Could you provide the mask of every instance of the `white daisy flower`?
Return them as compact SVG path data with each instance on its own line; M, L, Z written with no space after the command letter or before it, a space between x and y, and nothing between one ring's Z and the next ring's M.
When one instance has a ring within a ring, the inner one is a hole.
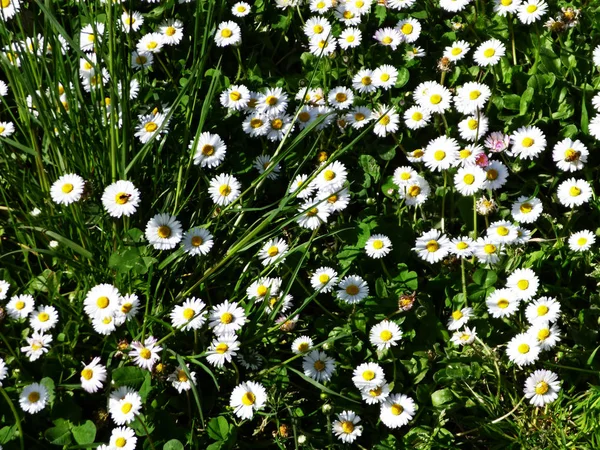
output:
M243 2L238 2L233 5L231 9L232 14L237 17L244 17L250 14L251 10L251 6L247 3L242 1Z
M493 66L499 63L501 57L506 54L506 49L504 44L496 39L491 39L484 42L477 47L474 54L474 61L481 67Z
M5 21L15 16L20 9L20 0L4 0L0 5L0 17Z
M73 174L67 174L62 176L51 185L50 194L52 199L55 203L60 204L68 205L79 200L83 194L85 182L79 175Z
M89 24L83 27L80 31L79 39L80 41L80 49L84 52L94 52L96 43L100 44L102 41L104 30L105 28L103 23L95 23L93 24Z
M411 43L415 42L419 38L421 31L422 27L418 20L411 18L406 18L408 19L401 20L397 23L396 28L401 33L404 42Z
M267 139L273 142L284 140L285 135L292 132L294 127L293 118L292 116L285 114L280 114L271 116L267 123L267 129L266 133Z
M541 201L534 197L520 196L512 206L511 211L514 220L520 223L534 223L539 218L543 211L543 206Z
M14 132L15 131L15 127L13 123L11 122L0 122L0 137L7 137L11 136Z
M142 400L139 393L130 388L124 387L112 393L109 399L109 412L115 424L120 425L129 424L135 420L135 416L141 412Z
M315 230L322 224L326 223L331 213L331 209L328 203L322 201L315 203L315 200L308 200L298 208L299 216L295 219L301 227L306 229Z
M171 382L172 386L180 393L190 390L192 388L192 384L196 384L196 373L189 370L189 366L190 365L186 364L187 374L182 365L178 366L176 370L169 375L167 381Z
M242 39L240 27L234 22L230 21L226 21L219 24L219 25L215 34L215 42L218 47L223 47L231 45L239 45Z
M446 170L458 163L458 153L460 148L457 141L455 139L442 136L431 140L424 151L423 161L428 168L433 171L439 171Z
M337 40L331 36L327 39L323 37L316 36L310 39L309 48L310 53L318 57L323 57L331 55L336 49L337 45Z
M455 345L460 346L469 345L473 343L477 335L475 327L471 329L466 326L463 330L454 332L451 338L451 342Z
M365 245L365 250L368 256L375 259L379 259L385 256L390 252L392 248L392 244L390 240L387 236L380 234L375 234L368 239Z
M255 107L258 112L270 116L279 115L285 113L288 105L288 96L279 86L274 88L268 88L264 94L260 94Z
M156 214L147 224L145 234L147 240L156 250L167 250L172 249L182 240L182 228L181 223L175 218L177 217L167 214Z
M498 161L492 160L484 169L486 173L486 180L483 187L485 189L495 190L499 189L506 183L508 176L508 169L502 162Z
M458 12L463 10L472 0L440 0L440 8L446 11L451 12Z
M13 319L17 320L26 318L33 310L35 306L35 302L32 296L27 294L13 296L6 306L7 314Z
M350 48L354 48L359 46L362 40L362 35L361 31L357 28L353 27L349 27L344 30L337 39L338 44L344 51Z
M353 274L342 279L338 285L337 297L345 302L349 304L355 304L361 301L369 295L369 289L368 284L359 276Z
M248 288L246 292L249 299L261 299L266 298L267 294L272 295L277 295L282 282L280 278L275 278L263 277L256 281L251 284Z
M293 341L291 347L293 354L302 354L312 350L314 345L313 341L310 337L306 336L300 336Z
M135 364L150 371L151 371L154 365L160 358L159 352L163 349L157 344L157 340L152 336L150 336L145 339L144 343L137 341L133 341L131 344L132 350L130 350L129 355L133 359Z
M182 243L185 253L195 256L208 254L214 243L213 238L209 231L203 228L194 227L183 234Z
M414 416L416 410L416 406L413 400L408 396L401 394L392 394L381 404L380 415L381 420L388 428L397 428L406 425Z
M142 14L138 11L134 11L130 12L124 11L121 16L121 22L126 32L138 32L144 22L144 18Z
M419 175L412 167L406 166L402 166L395 169L393 176L393 181L396 186L400 188L414 183Z
M532 364L538 359L541 349L536 339L527 333L521 333L512 338L507 345L506 353L510 360L518 366L520 367Z
M56 309L52 306L39 306L36 310L31 312L29 316L29 323L34 331L42 333L51 329L55 327L58 322L58 313Z
M477 239L474 246L474 254L476 258L480 261L487 264L495 264L499 262L500 256L505 254L504 248L499 244L496 243L496 240L493 240L487 237Z
M413 106L405 111L403 116L407 127L412 130L420 129L428 125L431 118L431 114L425 109L419 106Z
M504 17L508 15L508 14L512 14L516 13L518 9L521 4L522 0L494 0L494 11L498 16Z
M594 243L595 243L596 237L593 232L587 230L583 230L578 232L574 233L569 237L568 242L569 247L572 251L581 252L589 250Z
M231 175L224 174L220 174L210 180L210 184L208 190L214 203L218 205L225 206L233 202L239 197L241 185L237 179Z
M234 410L234 414L240 418L243 419L251 420L255 412L262 409L266 402L267 398L266 389L260 384L252 381L248 381L240 384L234 388L230 398L230 405Z
M473 255L475 241L467 236L460 237L451 239L451 244L449 247L449 251L457 257L462 259L463 258L467 258Z
M227 108L235 110L239 110L246 109L250 100L250 92L246 86L242 85L232 85L220 94L220 101L221 105Z
M259 250L258 256L264 266L269 265L276 262L279 263L283 261L286 258L286 254L289 248L288 244L284 240L280 238L276 238L270 240L265 243L260 251Z
M539 20L547 12L548 6L546 2L542 0L526 0L518 7L517 14L520 21L525 24L530 24Z
M539 155L546 147L546 139L544 134L537 126L527 126L520 128L513 133L511 137L512 148L511 150L512 154L521 158L522 159L533 159L539 156Z
M452 46L445 47L443 56L447 58L452 62L458 61L464 58L470 49L470 46L468 42L461 40L453 42Z
M373 111L372 118L376 123L373 129L374 134L381 137L384 137L391 133L395 133L399 128L400 116L395 111L395 107L383 104L378 106L378 108Z
M388 0L387 7L393 9L398 10L407 9L414 5L416 1L417 0Z
M493 242L497 244L511 244L515 242L518 236L517 229L514 225L507 221L497 221L490 224L486 231L487 237Z
M80 373L80 378L82 389L89 393L95 393L103 387L103 383L107 377L107 372L105 367L100 363L101 359L99 357L95 357L88 365L84 364L84 368Z
M348 188L344 188L333 193L325 191L326 192L319 192L317 195L317 201L325 200L328 206L331 213L342 211L347 207L350 201L350 194Z
M87 293L83 303L85 313L91 318L98 318L113 314L119 307L120 300L121 298L118 290L113 286L109 284L101 284L95 286Z
M159 138L163 133L167 133L167 123L165 114L157 112L156 114L152 113L140 116L139 119L140 122L136 128L135 136L139 139L142 144L145 144L155 137Z
M140 54L145 53L150 53L154 54L160 52L164 46L164 36L160 33L156 32L152 32L145 35L138 41L136 45L136 49Z
M383 384L377 387L373 388L366 388L361 391L361 395L363 400L369 405L374 404L380 404L384 402L388 397L390 393L390 388L388 383L384 382Z
M269 120L267 116L263 114L258 113L254 113L247 116L242 125L243 131L248 134L252 137L262 136L267 134L269 126Z
M136 316L140 309L140 300L136 294L129 294L120 297L118 307L114 312L115 318L115 324L119 326L127 320L131 320Z
M328 11L333 7L333 1L331 0L311 0L310 3L310 10L311 12L315 12L320 14L324 14Z
M550 324L546 322L540 322L535 324L527 330L527 333L534 337L536 339L542 350L550 350L555 347L557 343L561 341L561 331L556 324Z
M212 307L209 317L209 326L217 336L226 333L234 333L241 329L246 322L247 321L244 309L238 306L239 303L226 301Z
M525 397L530 399L530 404L539 407L545 406L545 405L554 401L558 398L558 393L561 388L560 383L556 374L548 370L540 369L542 370L537 370L526 379L524 389Z
M46 335L34 331L30 337L25 338L28 344L28 345L20 348L21 352L26 354L30 362L32 362L38 359L45 353L49 351L48 345L52 342L52 335Z
M389 47L393 50L396 50L399 45L403 42L403 36L401 32L395 28L387 27L376 30L376 31L373 37L380 45Z
M583 169L588 157L589 152L586 146L578 140L573 141L568 138L566 138L556 144L553 150L553 159L559 170L571 172Z
M431 190L428 182L422 177L417 175L414 182L408 184L400 187L398 191L399 197L405 201L408 206L415 206L423 204L429 197Z
M34 414L44 409L48 400L48 391L44 385L37 383L33 383L24 387L19 397L19 402L22 410L30 414Z
M137 441L137 438L133 429L128 427L119 427L112 430L110 439L109 444L109 449L131 450L135 450Z
M375 363L362 363L354 371L352 380L358 389L375 388L385 382L385 375L381 366Z
M362 425L357 425L362 419L352 411L343 411L332 424L332 431L336 436L340 440L344 443L350 444L354 442L356 438L362 435L363 428Z
M206 359L211 365L222 368L226 362L231 362L233 356L237 355L237 350L239 350L240 344L235 333L223 333L213 340L206 352Z
M327 267L321 267L315 271L311 278L311 285L315 290L319 290L320 292L327 293L332 291L337 283L338 280L337 273L333 268Z
M0 300L3 300L7 298L8 293L10 286L10 285L7 281L3 280L0 280Z
M304 34L310 39L317 37L318 38L326 38L330 34L331 30L331 24L327 19L323 17L313 16L306 21L303 28Z
M490 315L495 318L499 318L508 317L515 313L518 309L520 304L520 300L513 290L508 288L501 289L497 289L494 291L487 297L486 302L487 309Z
M546 323L548 322L553 323L558 319L560 312L560 304L556 299L549 297L540 297L540 298L531 302L527 307L525 311L525 315L532 326L542 322Z
M164 45L176 45L180 43L184 36L183 31L183 24L181 21L174 19L168 19L159 26L159 31L163 38Z
M457 330L463 327L469 321L473 314L473 309L468 307L453 311L447 325L448 329L452 331Z
M457 191L464 196L469 196L473 195L479 191L482 190L486 179L486 172L481 168L475 165L470 165L472 166L460 167L454 177L454 184Z
M111 217L131 216L136 211L140 201L140 192L131 181L120 180L106 187L102 196L102 202L104 207Z
M321 169L314 181L316 185L321 191L331 193L335 192L341 189L347 178L347 170L344 164L337 161L328 164Z
M397 324L387 320L385 320L372 327L369 336L370 341L372 345L376 346L378 351L383 351L393 346L396 346L398 342L402 337L402 332Z
M302 130L306 128L312 124L316 119L317 115L316 108L308 105L304 105L298 114L297 119L299 125L299 129Z
M131 64L132 68L137 69L143 69L151 67L153 63L154 57L152 53L147 52L143 52L133 51L131 54Z
M335 369L335 360L326 355L326 353L318 350L312 350L310 353L304 356L302 366L303 366L304 374L318 382L329 381Z
M194 297L186 299L181 305L176 305L170 313L171 322L174 327L182 330L183 331L200 329L206 321L205 303L201 300Z
M279 164L272 165L272 158L268 155L258 155L253 164L254 168L258 170L260 174L266 173L266 170L273 166L272 170L270 172L267 176L268 179L273 180L278 179L281 168Z
M459 122L458 126L460 135L463 140L475 142L479 140L487 133L488 129L488 119L482 114L476 114L478 115L469 116L463 120Z
M340 110L345 109L351 106L354 99L354 95L352 91L347 88L342 86L338 86L331 90L328 95L328 103L334 108Z
M435 113L442 114L451 107L452 95L446 87L434 82L425 82L418 85L413 94L416 102L422 107L432 114Z
M194 152L194 164L199 165L204 168L213 168L219 166L225 158L226 154L227 146L219 135L207 132L203 132L198 138L199 139L190 141L189 149Z
M592 189L589 183L584 180L577 180L574 178L570 178L559 185L557 192L559 202L564 206L573 208L588 202L592 196Z
M434 263L438 262L446 257L450 250L450 242L448 238L438 230L432 229L416 239L415 247L412 250L416 251L420 258L430 263Z
M478 110L482 110L485 106L491 95L491 90L487 85L475 82L469 82L457 89L455 98L454 99L455 108L463 114L476 114ZM479 133L482 135L485 133Z
M374 82L374 75L372 70L363 68L357 72L354 76L352 80L352 86L357 92L362 94L374 92L378 89Z

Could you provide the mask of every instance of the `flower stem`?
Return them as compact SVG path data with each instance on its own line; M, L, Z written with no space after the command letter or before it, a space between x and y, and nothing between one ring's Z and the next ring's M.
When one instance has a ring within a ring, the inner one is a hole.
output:
M0 385L0 393L4 397L10 408L12 412L15 419L15 423L19 431L20 445L21 450L25 450L24 441L24 435L21 423L21 420L15 407L14 404L4 389Z

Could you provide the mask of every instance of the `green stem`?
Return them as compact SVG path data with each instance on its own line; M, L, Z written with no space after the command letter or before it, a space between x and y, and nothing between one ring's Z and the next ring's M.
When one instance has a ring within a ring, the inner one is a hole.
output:
M21 424L21 420L15 407L13 403L8 395L0 385L0 392L5 399L9 406L12 412L15 419L15 423L19 431L20 445L21 450L25 450L24 441L24 435L23 430Z
M462 288L464 299L464 303L465 307L468 306L467 293L466 277L465 268L465 259L461 257L461 274Z
M444 187L442 196L441 215L441 228L443 234L445 231L445 202L447 183L447 171L444 171L443 174L444 184L443 188Z

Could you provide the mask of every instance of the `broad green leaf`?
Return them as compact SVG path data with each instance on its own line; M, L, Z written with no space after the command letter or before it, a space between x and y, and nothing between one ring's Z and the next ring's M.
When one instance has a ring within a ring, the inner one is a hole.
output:
M74 426L72 429L73 438L74 437L76 442L81 445L93 443L95 439L96 435L96 427L92 421L88 420L83 424L78 426Z

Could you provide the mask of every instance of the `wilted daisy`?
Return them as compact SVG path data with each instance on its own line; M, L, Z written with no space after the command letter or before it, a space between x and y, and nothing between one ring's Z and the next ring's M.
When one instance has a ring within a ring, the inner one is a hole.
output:
M511 137L512 148L511 149L512 154L521 158L522 159L533 159L539 156L539 154L546 148L546 139L544 134L537 126L527 126L520 128L513 133Z
M536 339L525 332L517 335L508 342L506 352L507 355L511 361L520 367L532 364L538 359L541 350Z
M569 237L568 242L569 247L572 251L581 252L589 250L594 243L595 243L596 237L591 231L587 230L583 230L578 232L574 233Z
M470 196L482 189L486 178L486 172L478 166L472 165L473 166L460 167L454 177L454 184L457 191L464 196Z
M214 203L218 205L224 206L229 204L236 200L239 197L241 185L236 178L231 175L221 174L211 179L208 190Z
M536 221L543 212L543 206L541 201L534 197L520 196L512 206L511 211L514 220L521 223L532 223Z
M377 136L384 137L391 133L395 133L399 128L400 116L395 111L395 107L382 104L375 109L372 114L372 119L375 123L373 131Z
M482 67L491 66L495 65L499 62L501 57L505 55L506 51L505 45L496 39L491 39L484 42L475 50L474 55L474 59L477 64Z
M454 332L451 338L451 342L456 345L462 346L467 345L473 343L477 335L476 333L476 329L474 328L471 329L466 326L463 330Z
M151 371L154 365L160 358L159 352L163 349L157 344L157 340L152 336L148 336L143 343L139 341L133 341L131 344L132 349L129 353L129 356L134 359L134 363L140 367Z
M460 237L451 239L449 247L449 251L457 257L460 258L466 258L472 256L474 249L474 241L467 236Z
M486 231L488 238L493 242L499 244L511 244L515 242L518 236L517 229L514 225L507 221L497 221L490 224Z
M353 376L352 380L357 388L361 389L368 388L375 388L385 382L385 375L381 366L375 363L362 363L353 372Z
M175 218L177 217L167 214L157 214L147 223L145 233L146 238L153 247L158 250L168 250L173 248L182 240L182 228L181 223Z
M89 393L94 393L103 387L103 382L106 380L107 374L106 368L99 362L101 361L99 357L95 357L89 364L85 365L83 369L80 373L80 378L82 389Z
M109 444L109 449L114 449L118 448L124 450L135 450L137 441L137 438L133 429L128 427L119 427L112 430L110 439Z
M83 194L85 182L79 175L73 174L67 174L62 176L51 185L50 194L52 199L55 203L60 204L68 205L79 200Z
M417 252L420 258L430 263L438 262L447 256L450 250L450 242L448 238L438 230L433 229L417 238L413 250Z
M547 370L541 369L542 370L537 370L526 379L524 389L525 397L530 399L530 404L540 407L552 402L558 398L558 393L561 389L557 374Z
M32 311L29 317L29 323L33 330L38 332L42 332L47 331L55 327L58 322L58 313L56 309L52 306L39 306L36 310Z
M195 330L201 328L206 321L205 303L201 300L193 297L187 299L180 305L176 305L171 312L170 315L172 325L176 328L181 328L181 330L186 331L191 329Z
M520 21L525 24L530 24L539 20L546 13L548 6L546 2L542 0L526 0L518 7L517 14Z
M142 399L138 392L128 387L124 386L112 393L109 399L109 412L115 424L120 425L129 424L135 420L135 416L139 414L142 406Z
M542 350L549 350L555 347L557 343L561 341L560 330L556 324L551 324L547 322L538 322L530 327L526 332L536 339Z
M304 356L302 365L305 375L317 381L318 382L329 381L335 369L335 360L326 355L326 353L318 350L312 350L308 355Z
M250 420L256 411L262 409L266 402L267 398L266 390L260 383L249 381L240 384L234 388L230 398L230 405L234 410L234 414L242 419Z
M213 168L219 166L225 158L226 154L227 146L219 135L206 132L200 134L197 140L190 140L189 149L194 152L194 164L199 165L204 168Z
M106 187L102 197L102 202L104 207L111 217L131 216L136 211L140 201L140 192L130 181L120 180Z
M332 291L337 283L338 279L337 276L337 272L333 268L327 267L321 267L315 271L311 278L311 285L315 290L319 290L320 292L327 293Z
M592 189L588 181L582 180L577 180L573 178L570 178L559 185L557 192L558 200L562 205L573 208L573 207L581 205L589 201L592 195Z
M226 362L231 362L232 358L236 353L240 346L237 336L233 333L223 333L214 339L206 352L207 361L212 365L218 367L223 367Z
M244 309L238 306L239 303L226 301L212 307L209 318L209 326L217 336L226 333L234 333L240 329L247 321Z
M32 296L28 294L13 296L6 306L9 317L17 320L26 318L33 310L35 306L35 302Z
M175 371L170 374L167 379L172 385L179 393L190 390L192 388L191 384L196 384L196 373L189 370L189 365L186 364L187 373L181 365L176 368Z
M234 22L230 21L226 21L219 24L215 34L215 42L218 47L223 47L231 45L236 45L240 44L242 39L240 27Z
M446 170L455 165L458 160L458 153L460 148L457 141L455 139L442 136L430 141L424 151L423 161L428 168L433 171L439 171Z
M416 409L414 401L408 396L401 394L392 394L381 404L380 415L381 420L388 428L397 428L406 425L414 416Z
M586 146L578 140L573 141L568 138L566 138L556 144L553 150L553 154L552 154L554 162L556 162L558 169L565 171L571 172L583 169L588 157L589 152Z
M468 42L461 40L453 42L451 46L445 47L443 56L447 58L452 62L458 61L464 58L470 49L470 46Z
M530 324L534 325L538 323L547 322L554 322L558 319L560 312L560 304L556 299L549 297L540 297L540 298L531 302L527 307L525 311L525 315Z
M214 243L212 235L205 228L194 227L183 234L182 241L183 248L186 253L195 256L208 254Z
M468 322L471 317L473 313L473 309L468 307L453 311L447 325L448 329L452 331L457 330L464 326Z
M369 295L369 289L368 285L360 276L354 275L349 275L342 279L338 285L337 297L349 304L354 304L360 302Z
M357 437L361 436L363 430L362 426L357 424L361 421L361 418L352 411L343 411L333 423L332 426L332 431L338 439L345 443L351 444L355 441Z
M368 239L365 245L365 250L368 256L372 258L377 259L381 258L388 254L392 250L392 245L390 240L387 236L380 234L375 234Z
M498 289L494 291L487 297L486 302L487 310L492 317L497 318L508 317L517 311L520 304L520 300L513 290L508 288Z
M46 335L34 331L30 337L25 338L28 345L20 348L21 352L26 354L26 355L32 363L34 361L49 351L48 346L52 341L52 335Z
M373 37L380 45L390 47L392 50L396 50L398 46L402 43L403 37L399 30L395 28L387 27L376 30L376 31Z
M33 383L24 387L19 397L19 402L22 409L27 413L34 414L44 409L48 400L48 391L44 385L37 383Z

